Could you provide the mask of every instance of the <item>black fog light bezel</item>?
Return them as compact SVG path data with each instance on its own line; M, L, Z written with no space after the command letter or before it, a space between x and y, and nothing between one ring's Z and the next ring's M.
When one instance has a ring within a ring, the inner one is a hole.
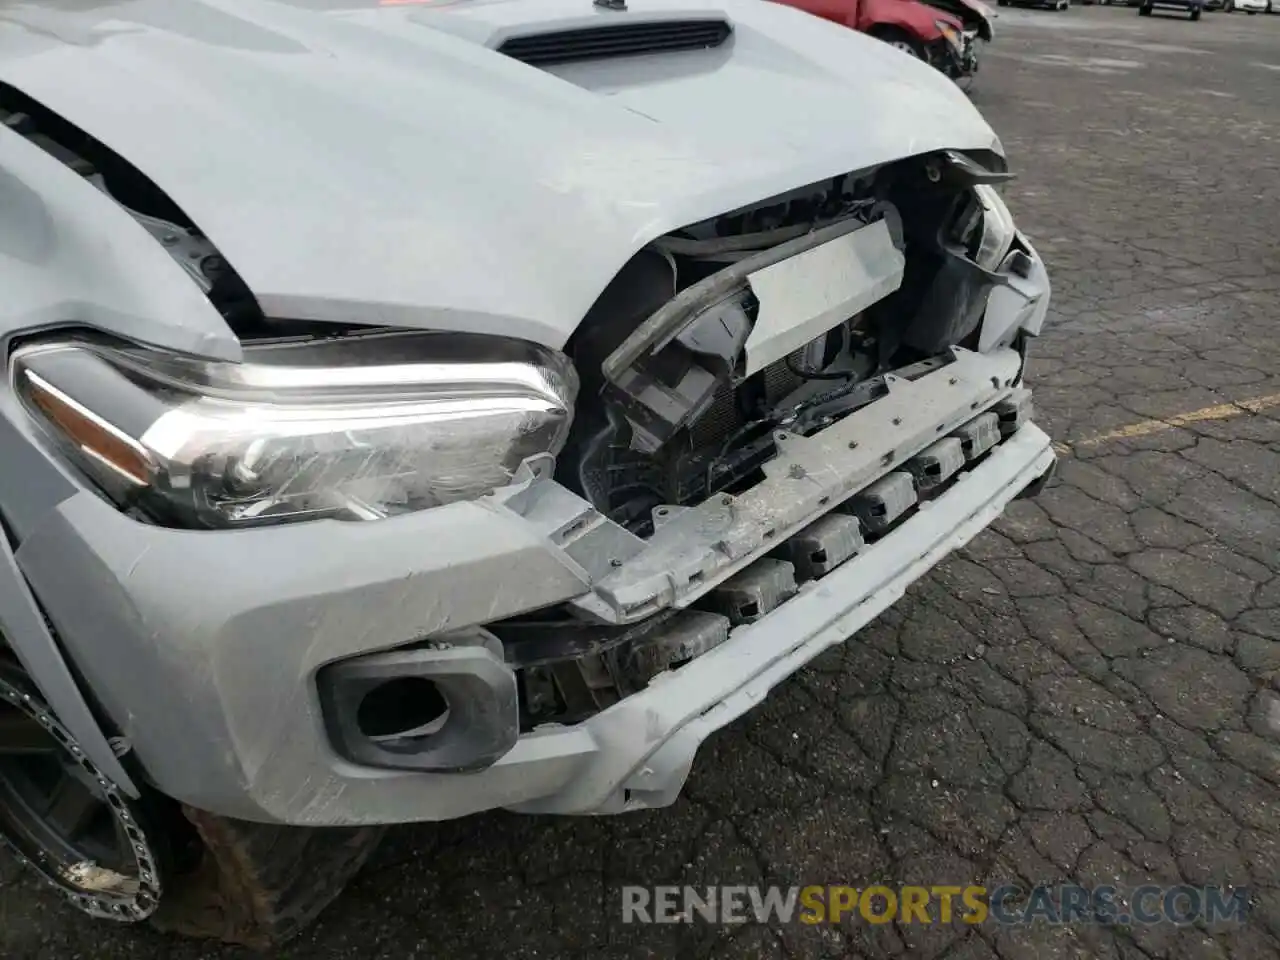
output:
M330 664L319 671L316 680L324 723L335 751L345 759L361 765L384 769L450 773L477 771L491 766L515 746L519 735L518 700L516 674L491 650L482 646L412 648L362 656ZM386 685L407 679L430 683L448 706L443 722L431 726L426 732L374 735L361 728L360 711L365 699Z

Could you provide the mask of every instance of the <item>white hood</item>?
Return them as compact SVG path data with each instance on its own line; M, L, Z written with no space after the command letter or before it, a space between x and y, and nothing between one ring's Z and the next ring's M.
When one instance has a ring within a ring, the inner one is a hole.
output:
M495 332L561 346L605 285L638 248L666 232L824 178L935 149L1001 150L997 138L965 96L935 70L865 36L763 0L681 5L680 0L635 0L627 12L600 9L587 0L463 0L445 4L248 0L64 0L56 5L0 1L0 78L67 118L144 171L211 238L271 316ZM727 18L733 34L720 48L572 64L545 72L491 50L511 35L625 19L684 15Z

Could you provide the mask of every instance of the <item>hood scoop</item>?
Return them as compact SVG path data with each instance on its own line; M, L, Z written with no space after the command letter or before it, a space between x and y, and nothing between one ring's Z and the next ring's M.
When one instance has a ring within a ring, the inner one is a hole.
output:
M665 20L619 23L510 37L498 47L498 52L536 67L544 67L580 61L713 48L722 45L731 33L730 23L722 19L671 19Z

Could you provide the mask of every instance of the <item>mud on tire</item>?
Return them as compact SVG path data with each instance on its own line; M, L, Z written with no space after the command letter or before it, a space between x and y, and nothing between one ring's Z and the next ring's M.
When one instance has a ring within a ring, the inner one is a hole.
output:
M189 936L215 939L261 949L281 943L304 929L341 891L374 850L383 832L381 828L298 828L242 822L185 807L183 812L199 836L198 860L190 869L172 876L159 907L150 922L159 929Z

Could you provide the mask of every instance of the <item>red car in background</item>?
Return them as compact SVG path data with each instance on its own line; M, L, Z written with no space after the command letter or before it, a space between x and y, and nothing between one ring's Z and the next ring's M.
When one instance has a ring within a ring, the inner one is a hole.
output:
M933 65L959 82L971 78L978 68L980 44L991 40L993 11L979 0L930 0L929 4L917 0L774 0L873 36Z

